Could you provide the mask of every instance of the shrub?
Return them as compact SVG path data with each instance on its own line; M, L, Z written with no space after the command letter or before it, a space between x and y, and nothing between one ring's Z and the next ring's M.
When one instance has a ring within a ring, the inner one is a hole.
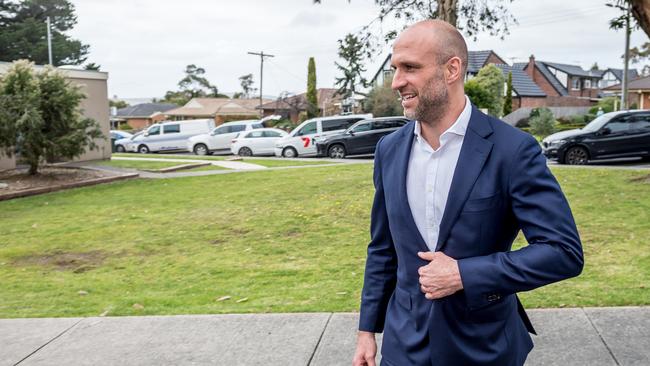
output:
M550 109L544 107L542 108L537 108L532 110L529 118L530 130L534 135L542 136L546 136L552 134L555 130L556 121Z

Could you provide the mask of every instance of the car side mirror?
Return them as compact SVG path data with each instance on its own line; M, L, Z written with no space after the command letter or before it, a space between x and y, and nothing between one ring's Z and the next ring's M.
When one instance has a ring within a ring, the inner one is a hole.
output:
M146 132L144 134L145 137L149 136L149 134L150 133Z
M611 129L607 127L605 127L600 130L600 135L607 135L611 134Z
M355 134L351 129L348 133L352 136L356 135Z

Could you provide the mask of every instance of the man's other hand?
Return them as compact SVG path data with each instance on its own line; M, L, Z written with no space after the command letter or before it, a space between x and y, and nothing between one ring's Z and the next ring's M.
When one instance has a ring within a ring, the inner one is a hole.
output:
M418 256L424 260L430 261L430 263L418 269L420 287L426 298L431 300L438 299L448 296L462 289L463 287L458 266L457 261L441 252L418 252Z
M357 344L355 354L353 360L353 366L376 366L375 360L377 349L375 338L375 334L370 332L360 331L359 330L357 338Z

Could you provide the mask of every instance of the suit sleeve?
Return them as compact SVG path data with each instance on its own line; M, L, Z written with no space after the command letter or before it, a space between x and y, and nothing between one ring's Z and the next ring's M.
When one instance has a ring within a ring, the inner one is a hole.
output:
M375 188L375 192L371 215L371 222L370 229L371 239L368 246L363 288L361 298L359 330L378 333L383 331L388 302L395 288L396 280L397 258L389 226L382 181L381 166L380 140L376 149L373 179Z
M508 187L512 211L529 245L516 251L494 253L490 255L460 259L458 263L465 294L470 309L480 308L504 296L522 291L526 291L558 281L579 275L584 265L582 248L578 232L568 203L559 185L549 169L537 141L531 135L521 143L511 165Z

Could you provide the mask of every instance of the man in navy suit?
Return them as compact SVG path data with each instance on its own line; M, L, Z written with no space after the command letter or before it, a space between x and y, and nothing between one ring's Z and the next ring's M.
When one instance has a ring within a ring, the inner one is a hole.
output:
M549 170L538 143L533 137L479 111L464 94L464 78L467 66L467 47L461 34L448 23L428 20L415 24L403 32L394 44L391 62L394 72L392 88L400 93L405 115L414 121L382 139L376 147L374 173L375 196L371 216L371 230L361 302L359 330L353 365L374 365L376 353L375 333L383 332L382 365L395 366L420 365L488 365L499 366L522 365L533 346L529 333L535 332L516 294L581 274L583 266L583 255L579 236L568 204L557 182ZM530 245L513 251L511 246L520 229Z

